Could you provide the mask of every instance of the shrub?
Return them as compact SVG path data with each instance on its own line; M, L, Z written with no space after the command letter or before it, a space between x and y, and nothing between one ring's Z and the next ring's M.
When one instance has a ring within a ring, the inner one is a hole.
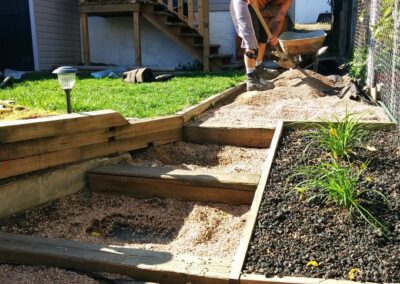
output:
M349 209L350 211L355 210L368 224L384 233L386 232L386 227L366 208L361 204L366 201L361 198L367 191L379 195L386 201L386 197L380 192L375 190L358 189L358 182L367 165L363 164L357 168L354 163L342 165L335 159L331 157L330 161L313 166L301 166L297 168L295 174L289 178L299 177L303 180L296 184L294 188L301 196L308 196L308 201L320 198L325 202Z
M360 119L354 114L346 112L345 116L340 121L337 117L333 117L335 121L324 121L324 123L314 123L315 131L309 133L309 135L312 140L305 150L306 152L310 145L316 143L325 150L329 151L334 158L340 158L349 157L353 148L360 145L364 136L367 134L367 126L360 124Z

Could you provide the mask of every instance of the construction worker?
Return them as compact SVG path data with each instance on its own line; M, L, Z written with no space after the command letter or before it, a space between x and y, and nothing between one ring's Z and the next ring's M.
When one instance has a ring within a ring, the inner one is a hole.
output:
M270 80L280 74L273 70L268 70L262 64L267 43L275 47L278 43L278 37L283 27L285 16L291 4L291 0L231 0L230 8L233 21L237 33L242 40L241 46L245 51L244 60L246 68L247 82L247 91L251 91L256 90L260 91L274 88L274 84ZM267 35L255 13L252 5L258 8L267 19L267 23L270 26L273 38L268 39ZM275 14L271 16L272 12Z

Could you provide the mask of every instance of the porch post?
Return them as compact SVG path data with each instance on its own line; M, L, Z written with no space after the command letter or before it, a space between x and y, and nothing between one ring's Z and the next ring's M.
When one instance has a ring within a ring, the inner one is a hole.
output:
M82 33L82 37L83 57L83 61L84 65L89 65L90 63L90 52L89 33L88 20L88 16L86 13L82 13L80 17Z
M134 37L134 41L135 61L135 66L137 67L142 66L141 51L141 43L140 24L140 12L138 11L134 11L133 14L133 21Z

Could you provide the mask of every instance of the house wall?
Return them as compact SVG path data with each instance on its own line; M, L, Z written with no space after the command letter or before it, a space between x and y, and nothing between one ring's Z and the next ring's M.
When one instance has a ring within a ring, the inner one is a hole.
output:
M317 20L319 14L321 13L330 12L331 10L328 0L295 0L295 22L298 23L304 24L309 23L315 23Z
M34 17L34 30L36 31L34 35L36 47L37 65L36 70L49 70L58 65L73 64L77 64L82 62L81 57L81 50L80 27L78 7L78 0L33 0L31 7L31 13Z
M134 66L134 60L135 56L134 49L133 26L132 17L107 17L109 18L91 16L89 19L89 34L91 58L92 62L98 63ZM166 68L173 68L193 62L194 58L182 47L166 36L145 19L141 18L142 61L143 66ZM223 54L229 53L234 55L235 51L235 33L230 16L229 12L225 11L210 12L210 42L213 44L221 44L220 53Z

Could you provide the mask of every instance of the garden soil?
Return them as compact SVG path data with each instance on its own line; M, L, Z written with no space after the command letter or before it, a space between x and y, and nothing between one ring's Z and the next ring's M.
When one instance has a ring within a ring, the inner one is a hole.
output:
M367 167L360 177L360 189L375 190L385 194L387 201L370 193L364 193L362 198L369 201L362 204L388 227L387 238L366 223L358 214L335 206L317 199L312 202L300 198L298 194L293 188L299 180L287 183L289 177L293 175L295 168L299 165L314 164L319 161L328 159L318 146L311 146L303 156L303 151L310 140L304 136L300 130L286 133L283 138L271 171L269 180L265 189L254 232L244 266L244 273L264 274L268 277L277 276L292 276L334 279L349 279L382 283L400 283L400 156L399 133L386 131L371 132L363 147L353 149L353 153L359 161L367 163Z
M81 192L53 202L46 206L30 210L20 215L0 221L0 230L5 232L40 236L51 238L61 238L87 242L107 244L125 248L132 248L168 252L181 255L188 254L201 257L211 257L232 259L240 241L247 216L249 206L233 206L220 204L185 202L168 199L139 199L123 196L115 196L93 193Z
M269 127L274 128L278 120L283 120L296 121L330 119L334 116L341 118L345 115L346 111L354 113L360 113L363 120L372 121L390 121L384 111L381 107L369 105L362 102L354 101L347 97L341 99L337 96L344 86L344 82L338 82L327 77L309 70L304 70L292 69L283 73L274 80L275 88L264 92L247 92L239 95L235 99L219 103L212 109L198 116L194 121L202 126L239 127Z

